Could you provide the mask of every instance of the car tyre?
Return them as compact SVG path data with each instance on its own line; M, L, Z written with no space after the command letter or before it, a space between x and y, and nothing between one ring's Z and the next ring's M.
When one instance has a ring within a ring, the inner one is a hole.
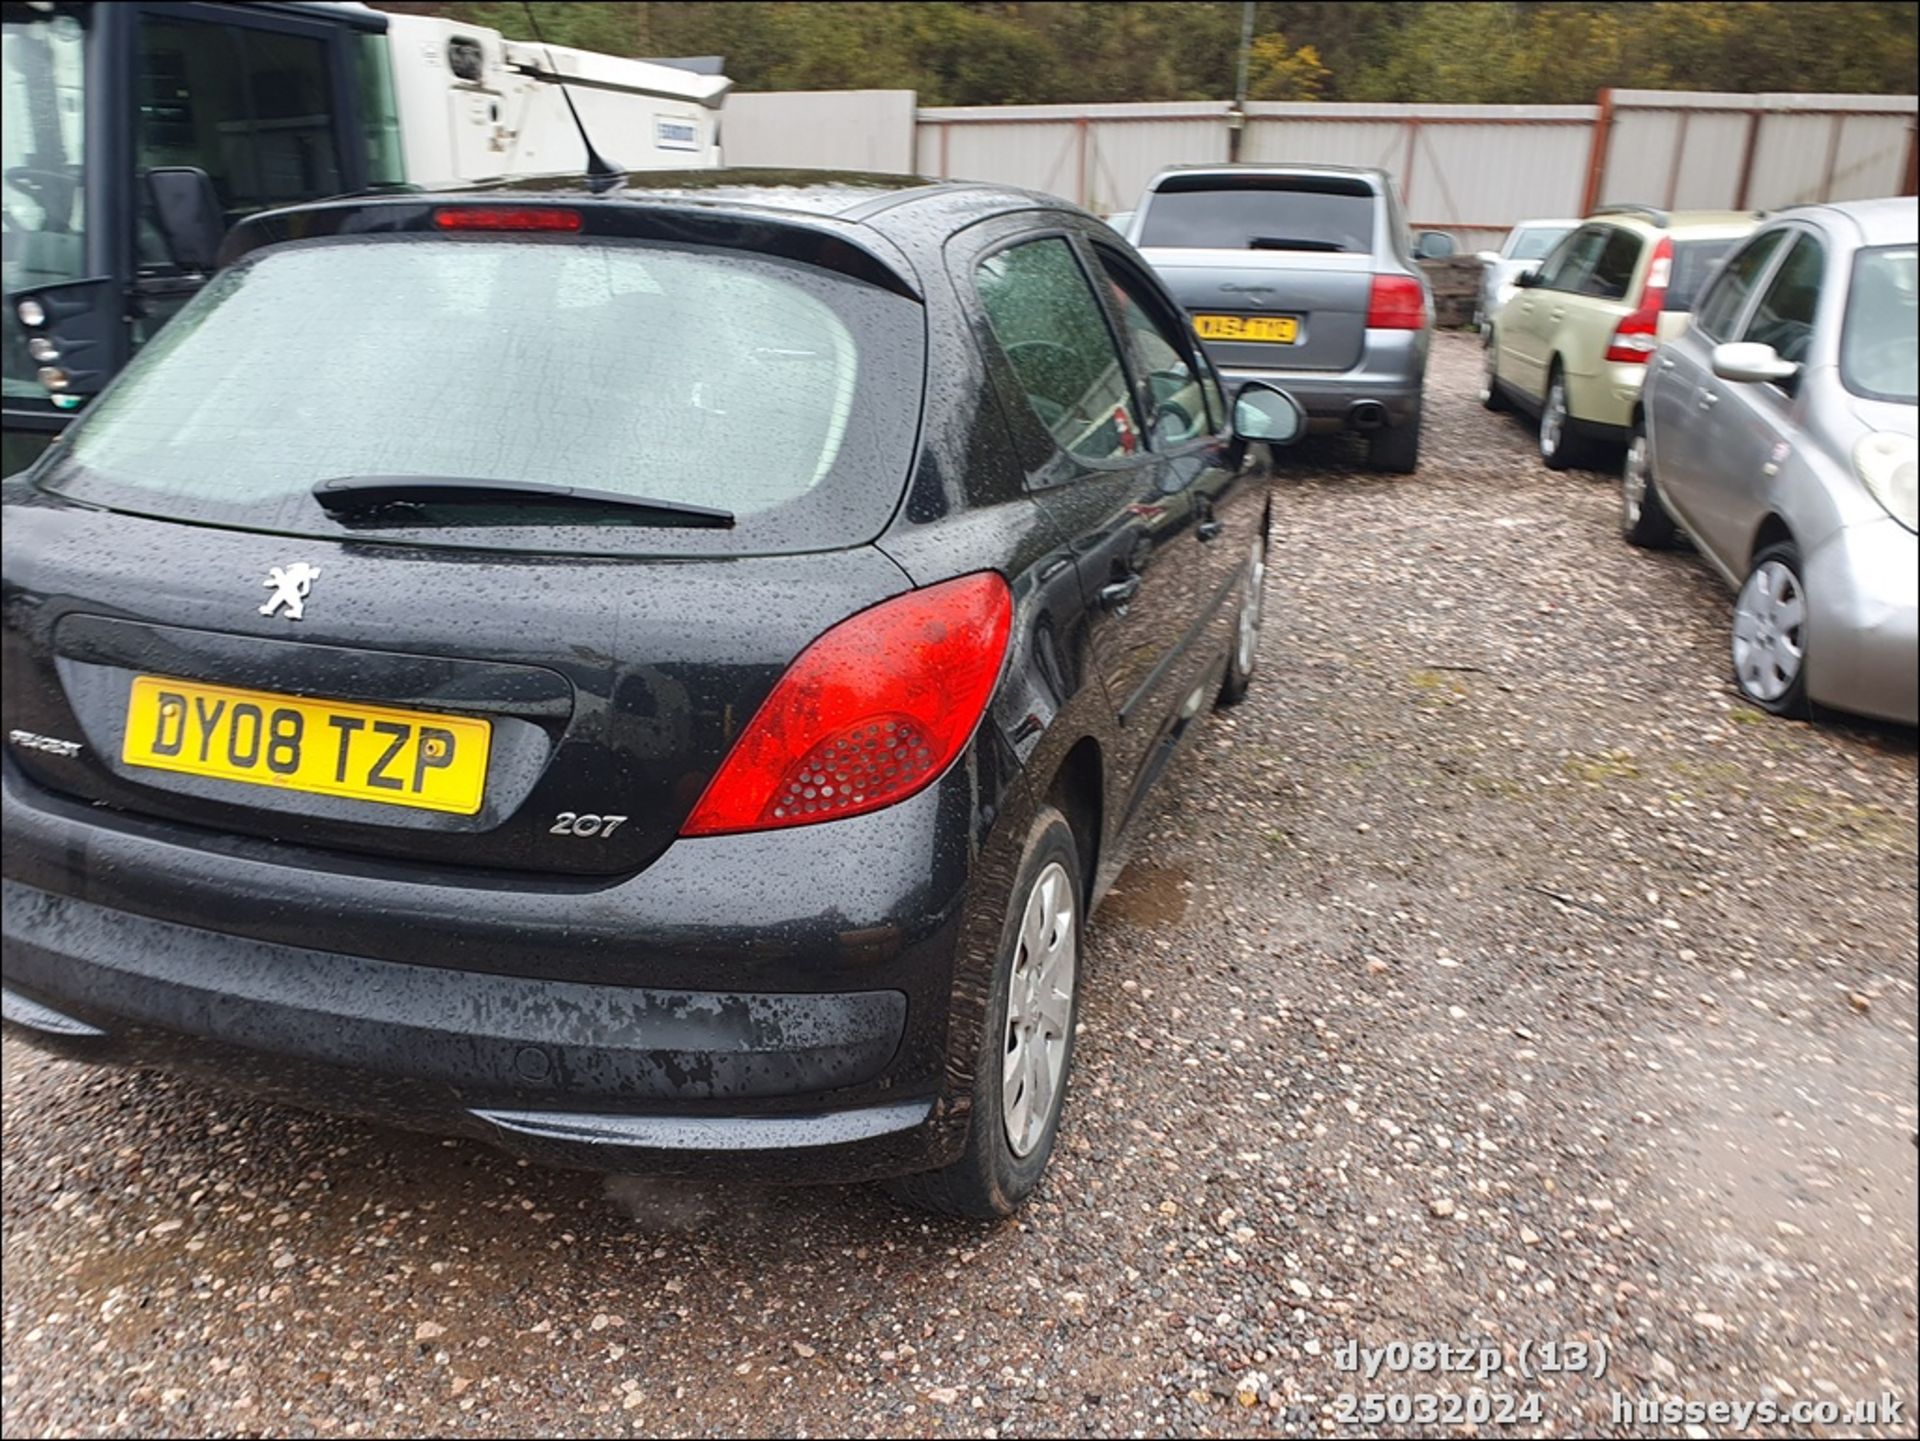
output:
M1571 433L1573 419L1569 411L1564 373L1557 358L1551 365L1546 394L1542 401L1539 426L1539 449L1542 460L1549 469L1562 470L1581 466L1586 459L1586 448L1579 437Z
M1479 397L1481 405L1490 412L1503 413L1512 410L1512 402L1500 385L1497 374L1497 354L1494 334L1489 330L1483 343L1482 380Z
M1650 549L1664 549L1672 546L1676 536L1675 523L1664 505L1652 469L1650 444L1643 417L1635 421L1622 466L1622 523L1624 536L1633 545Z
M921 1209L959 1217L994 1219L1011 1216L1038 1185L1054 1145L1068 1088L1082 988L1083 872L1072 826L1059 810L1048 805L1038 812L1029 830L999 937L984 1028L975 1056L968 1137L961 1157L942 1169L898 1178L886 1183L896 1197ZM1033 1120L1033 1103L1038 1094L1045 1113Z
M1376 473L1407 474L1415 471L1418 463L1422 417L1422 403L1417 401L1411 418L1407 423L1386 427L1372 432L1368 440L1367 465Z
M1735 682L1745 700L1777 716L1810 719L1812 711L1806 687L1808 615L1800 551L1793 541L1781 541L1760 549L1736 597L1731 640Z
M1253 543L1238 586L1239 598L1234 638L1228 665L1216 703L1222 709L1242 702L1249 692L1257 659L1259 635L1263 615L1268 539L1265 528Z

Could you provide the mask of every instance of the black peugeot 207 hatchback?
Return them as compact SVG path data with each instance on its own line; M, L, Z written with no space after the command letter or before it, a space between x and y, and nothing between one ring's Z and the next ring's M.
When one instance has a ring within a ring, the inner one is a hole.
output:
M596 196L558 184L329 202L253 217L232 234L216 276L4 499L4 1004L9 1029L60 1053L188 1071L291 1102L480 1138L552 1165L801 1181L890 1177L908 1199L957 1214L1006 1215L1036 1186L1059 1125L1083 984L1082 931L1149 790L1209 706L1241 697L1255 662L1269 521L1270 446L1299 430L1298 406L1266 386L1228 399L1174 302L1112 230L1052 198L992 187L818 174L705 172Z

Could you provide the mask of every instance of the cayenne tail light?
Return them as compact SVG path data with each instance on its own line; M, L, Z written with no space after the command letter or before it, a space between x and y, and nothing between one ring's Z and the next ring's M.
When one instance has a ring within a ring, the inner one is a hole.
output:
M1426 300L1424 287L1416 277L1378 273L1372 277L1366 325L1370 329L1422 329L1426 323Z
M682 828L682 835L698 836L805 825L872 811L905 799L934 781L969 743L996 685L1011 627L1011 591L998 573L971 574L895 597L839 623L814 640L790 665L734 744Z
M1670 238L1663 236L1656 245L1642 290L1639 306L1616 326L1605 356L1606 361L1645 364L1659 344L1658 327L1671 275L1673 250Z

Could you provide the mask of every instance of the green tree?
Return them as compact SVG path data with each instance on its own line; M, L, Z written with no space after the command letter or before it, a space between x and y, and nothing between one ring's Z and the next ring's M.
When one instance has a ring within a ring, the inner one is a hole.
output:
M1319 99L1330 74L1313 45L1292 48L1284 33L1276 31L1257 37L1250 46L1248 98L1258 100L1308 101Z

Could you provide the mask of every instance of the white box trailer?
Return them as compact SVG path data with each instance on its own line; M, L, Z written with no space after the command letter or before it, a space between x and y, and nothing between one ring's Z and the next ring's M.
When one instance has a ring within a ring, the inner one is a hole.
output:
M386 30L407 181L427 186L518 176L584 172L586 153L566 103L569 95L596 150L620 171L714 167L720 164L719 112L731 83L726 77L553 45L508 40L496 31L434 17L389 13Z
M0 205L6 221L0 287L0 475L19 469L204 284L223 229L260 210L406 184L431 187L544 175L582 177L588 156L566 102L570 95L597 153L620 172L712 167L720 164L719 115L730 81L695 69L505 39L497 30L325 0L64 0L6 6L0 41ZM192 189L195 241L184 249L159 226L152 185L167 177ZM18 307L31 298L29 312L58 318L34 353Z

